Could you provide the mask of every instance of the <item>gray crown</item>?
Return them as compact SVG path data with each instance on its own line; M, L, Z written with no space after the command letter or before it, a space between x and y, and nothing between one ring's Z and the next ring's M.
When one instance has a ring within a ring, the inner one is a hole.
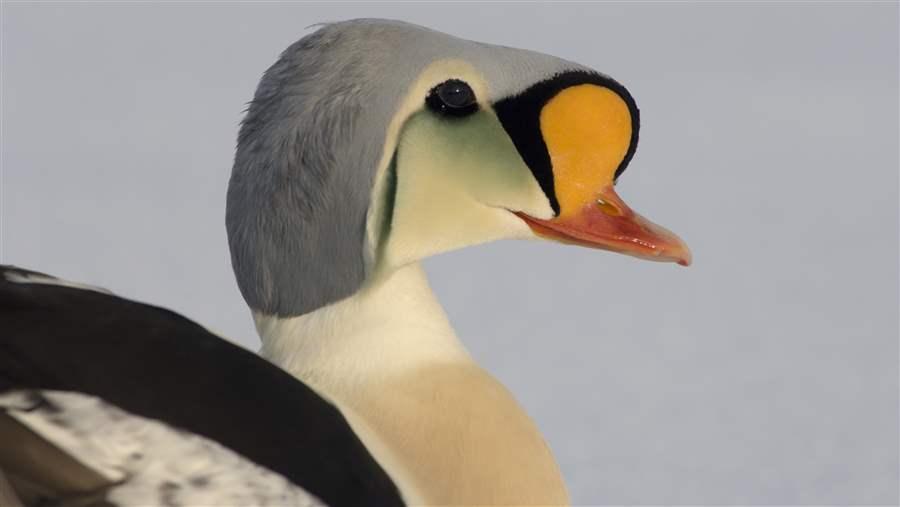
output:
M472 42L402 22L379 20L354 20L325 25L287 48L264 74L242 123L227 198L226 223L233 267L242 294L251 308L269 315L288 316L303 314L354 294L367 278L365 227L377 165L382 156L387 128L407 89L430 62L447 57L466 60L485 76L491 88L491 102L517 93L533 83L565 70L583 68L575 64L539 53Z

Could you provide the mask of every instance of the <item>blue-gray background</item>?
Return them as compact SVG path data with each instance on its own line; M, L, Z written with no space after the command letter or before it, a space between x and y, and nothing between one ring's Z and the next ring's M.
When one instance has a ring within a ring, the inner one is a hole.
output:
M123 295L171 307L254 349L258 341L231 274L223 224L224 198L238 122L263 70L313 22L372 16L408 20L467 38L539 50L584 63L615 76L630 88L642 109L641 148L619 187L634 208L681 234L695 252L695 266L685 269L548 243L504 242L441 256L426 263L434 286L459 332L476 357L514 391L544 431L562 466L576 503L897 503L898 497L898 4L439 4L337 5L313 4L6 4L2 16L2 260L109 287Z

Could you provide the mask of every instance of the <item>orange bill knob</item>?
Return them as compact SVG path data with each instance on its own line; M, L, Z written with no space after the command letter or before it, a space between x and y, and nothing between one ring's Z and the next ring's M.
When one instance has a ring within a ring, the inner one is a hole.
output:
M632 142L632 116L624 99L609 88L592 84L582 84L563 89L541 109L540 127L551 161L556 195L561 210L557 217L545 220L517 213L538 235L559 241L608 250L656 261L672 261L687 266L691 261L691 254L685 243L674 234L635 213L618 197L613 188L616 173Z

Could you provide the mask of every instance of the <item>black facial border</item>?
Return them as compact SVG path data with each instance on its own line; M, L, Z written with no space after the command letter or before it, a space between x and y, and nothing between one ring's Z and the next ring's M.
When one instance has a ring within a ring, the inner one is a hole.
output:
M607 76L594 72L583 70L573 70L560 73L533 85L519 94L505 98L493 104L496 114L525 162L531 170L549 200L555 214L559 214L559 205L555 190L552 167L549 154L540 129L540 113L546 103L564 89L581 84L593 84L607 88L619 95L626 103L630 113L632 122L632 132L629 146L623 159L615 173L615 180L624 172L635 152L638 142L640 123L639 111L633 98L624 86Z

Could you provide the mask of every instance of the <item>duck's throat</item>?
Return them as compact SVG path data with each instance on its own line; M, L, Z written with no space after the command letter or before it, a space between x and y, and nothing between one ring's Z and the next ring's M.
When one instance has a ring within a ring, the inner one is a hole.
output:
M342 410L352 427L397 484L409 504L452 504L456 505L525 504L557 505L567 503L567 495L557 465L536 427L509 392L502 385L475 364L456 337L418 264L411 264L366 287L352 297L306 315L285 319L256 316L257 327L263 340L262 354L312 387Z
M254 316L263 344L261 352L263 356L324 392L352 389L355 382L369 382L372 378L399 374L406 370L415 369L431 362L451 361L469 361L469 355L456 337L443 310L432 293L420 264L414 263L401 268L382 278L368 284L351 297L301 316L286 318L258 315Z

